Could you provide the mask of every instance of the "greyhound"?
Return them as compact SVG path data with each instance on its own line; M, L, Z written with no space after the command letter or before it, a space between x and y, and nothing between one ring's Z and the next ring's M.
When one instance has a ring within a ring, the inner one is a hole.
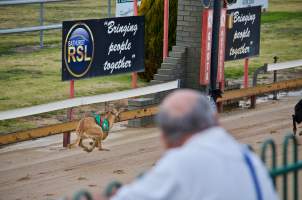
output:
M296 114L292 115L293 123L293 128L294 136L295 134L296 136L297 128L296 124L300 124L302 121L302 98L295 106L295 113ZM302 135L302 131L301 133L298 135Z
M67 146L70 148L77 146L78 146L82 147L84 151L89 152L91 152L96 146L100 150L109 150L102 148L102 146L101 141L106 139L108 137L110 129L111 129L115 121L119 116L120 112L115 109L111 110L101 117L103 119L103 123L98 124L95 118L96 117L85 117L80 120L76 129L77 138L75 142ZM89 148L85 146L82 142L85 139L92 139L92 142L90 143L91 147Z

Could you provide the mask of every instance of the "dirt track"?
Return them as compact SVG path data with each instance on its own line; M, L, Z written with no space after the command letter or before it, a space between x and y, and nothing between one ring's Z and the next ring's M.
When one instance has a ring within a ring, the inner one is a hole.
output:
M108 148L112 151L106 152L95 151L89 154L79 149L68 150L61 148L61 144L62 136L54 136L33 141L25 142L0 149L0 200L43 199L56 199L65 195L70 195L77 190L82 188L86 188L94 192L102 191L105 185L110 181L116 179L125 182L131 181L139 173L149 169L156 161L160 156L162 151L159 138L159 131L155 128L134 129L126 128L120 123L112 133L108 140L104 143L104 147ZM259 148L262 142L267 138L274 138L278 145L278 154L281 148L280 145L285 134L291 131L292 125L291 117L294 105L300 97L284 97L280 100L258 104L255 110L244 109L221 114L221 124L242 142L250 144L259 152ZM302 160L302 147L299 145L300 154L298 159ZM299 136L297 141L302 145L302 136ZM302 173L300 172L299 181L302 182Z

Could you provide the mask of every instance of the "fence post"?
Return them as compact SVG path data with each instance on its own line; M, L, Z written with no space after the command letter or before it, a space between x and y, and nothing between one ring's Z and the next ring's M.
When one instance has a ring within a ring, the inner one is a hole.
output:
M40 26L43 26L44 22L44 3L42 3L44 2L40 3L40 17L39 15ZM44 44L43 46L43 30L40 30L40 48L43 48Z
M275 142L271 139L267 140L263 143L261 150L261 158L264 163L266 163L266 151L268 147L269 145L271 149L272 162L271 165L271 170L275 169L276 167L276 147ZM276 187L276 177L272 177L274 186Z
M253 83L252 81L253 87L255 87L257 86L257 82L258 74L262 73L267 71L267 64L265 63L264 65L256 69L253 75ZM252 95L254 96L251 96L251 108L255 108L256 104L256 95Z
M297 141L294 135L292 134L290 134L285 137L283 144L283 167L287 167L288 164L287 160L288 146L290 140L292 140L293 144L292 143L293 159L293 163L297 163L298 161ZM294 171L293 184L293 190L294 200L298 200L298 171ZM287 188L287 175L286 172L283 176L283 199L286 200L288 195Z
M277 70L275 70L273 71L274 75L273 82L276 83L277 81ZM277 100L278 91L277 93L277 91L273 93L273 100ZM273 60L274 58L274 63L277 63L278 59L278 58L279 57L275 56L274 56Z

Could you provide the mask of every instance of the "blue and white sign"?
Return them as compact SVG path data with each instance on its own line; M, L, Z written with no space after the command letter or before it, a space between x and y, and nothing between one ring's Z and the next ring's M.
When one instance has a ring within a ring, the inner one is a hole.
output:
M134 12L133 0L116 0L116 17L122 17L129 16L133 16ZM138 0L138 6L140 6L141 2L141 0Z
M234 9L250 7L255 6L261 6L263 11L268 9L268 0L237 0L237 2L236 3L227 5L227 9L229 10L230 9Z
M77 23L73 25L69 31L65 40L64 51L64 59L66 68L72 76L79 78L84 76L90 69L94 54L94 41L92 33L89 27L84 23Z
M82 20L72 21L63 21L62 38L62 79L63 81L110 75L133 72L140 72L144 71L144 16L134 16L130 17L113 18L101 19Z

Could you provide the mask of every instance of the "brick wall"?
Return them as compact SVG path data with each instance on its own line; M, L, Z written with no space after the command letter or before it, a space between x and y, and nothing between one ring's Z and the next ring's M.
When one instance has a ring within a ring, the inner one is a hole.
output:
M200 50L201 46L201 31L202 21L201 16L203 8L201 0L179 0L178 3L177 31L176 34L176 46L173 47L171 52L169 52L169 57L163 63L161 67L155 77L152 83L159 83L180 78L182 81L182 87L190 88L194 89L205 90L205 88L199 85ZM169 69L170 71L165 70Z

